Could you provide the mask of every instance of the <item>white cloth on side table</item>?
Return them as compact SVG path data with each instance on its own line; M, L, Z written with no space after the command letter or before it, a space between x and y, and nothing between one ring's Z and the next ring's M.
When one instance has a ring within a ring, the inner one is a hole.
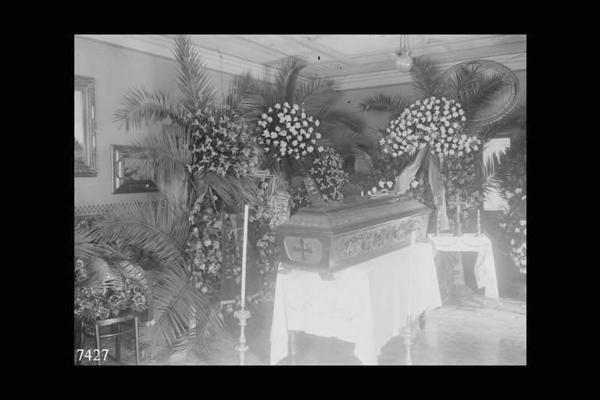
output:
M477 256L474 267L475 276L478 288L485 287L485 296L499 300L499 295L496 270L491 241L487 236L477 236L474 234L465 234L462 236L443 236L427 235L433 244L436 251L457 252L477 252Z
M271 333L271 365L275 365L288 355L288 331L303 331L309 334L327 337L334 337L355 344L354 354L364 365L376 365L381 348L406 325L409 307L413 319L423 312L442 305L432 247L431 243L418 243L336 272L333 280L324 280L315 272L292 270L287 273L278 273Z

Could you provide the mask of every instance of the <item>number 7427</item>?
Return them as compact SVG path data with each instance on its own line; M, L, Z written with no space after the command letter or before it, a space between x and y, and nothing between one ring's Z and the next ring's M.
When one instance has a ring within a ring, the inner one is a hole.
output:
M78 361L80 361L84 358L90 361L105 361L107 357L109 349L90 349L86 350L82 349L77 349L76 352Z

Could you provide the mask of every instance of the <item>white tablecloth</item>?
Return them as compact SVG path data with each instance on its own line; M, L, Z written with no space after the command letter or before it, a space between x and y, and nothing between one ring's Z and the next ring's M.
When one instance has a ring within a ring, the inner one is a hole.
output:
M459 252L478 252L475 263L474 270L478 288L485 287L485 295L495 299L499 299L498 285L497 280L496 270L491 241L487 236L477 236L473 234L466 234L460 237L454 236L443 236L427 235L433 244L436 251Z
M334 337L355 344L354 354L365 365L375 365L381 348L406 325L409 308L413 319L426 310L442 306L436 270L431 243L419 243L334 273L334 280L322 280L318 273L296 270L278 274L277 280L271 336L271 365L275 365L288 355L288 331L293 330L325 337Z

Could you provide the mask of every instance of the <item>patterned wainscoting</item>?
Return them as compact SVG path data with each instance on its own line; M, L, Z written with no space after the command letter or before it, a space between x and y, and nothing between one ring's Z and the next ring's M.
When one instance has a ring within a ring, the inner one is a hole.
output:
M138 200L136 201L127 201L116 203L96 204L76 205L74 208L74 218L75 226L88 226L93 225L94 222L105 218L110 211L118 209L130 209L145 205L151 204L156 207L165 200Z

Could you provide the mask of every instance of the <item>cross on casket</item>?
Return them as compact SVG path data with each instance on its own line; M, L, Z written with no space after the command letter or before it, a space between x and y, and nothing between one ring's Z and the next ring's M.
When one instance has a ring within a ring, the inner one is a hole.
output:
M294 250L300 252L302 255L302 260L306 260L305 252L306 253L312 254L313 252L311 248L312 247L306 247L305 243L303 238L300 238L299 243L300 241L300 247L295 247Z

